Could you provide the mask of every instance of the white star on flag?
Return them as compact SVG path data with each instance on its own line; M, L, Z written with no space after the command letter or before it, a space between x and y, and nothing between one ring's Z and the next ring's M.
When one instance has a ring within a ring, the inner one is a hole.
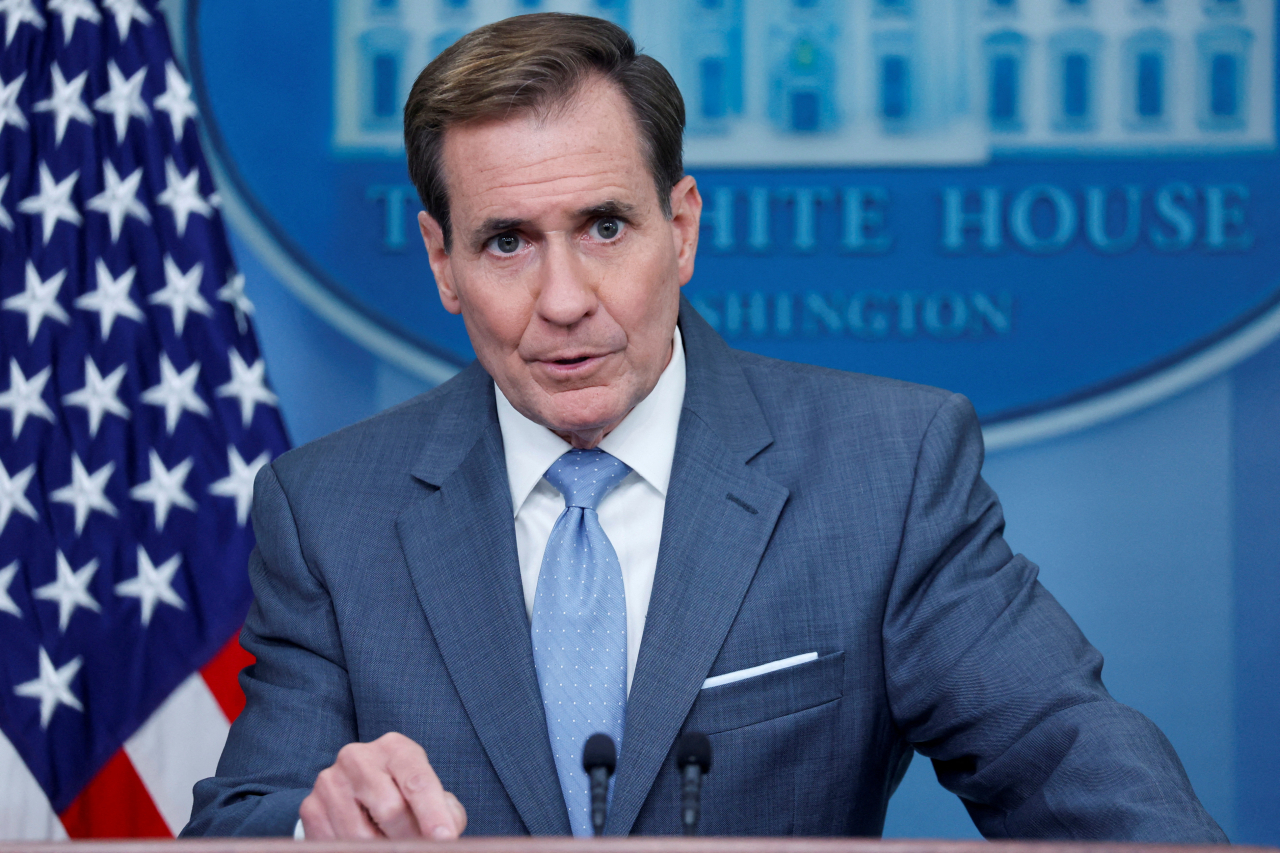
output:
M66 406L85 407L88 419L90 439L95 438L104 414L109 412L125 419L130 418L130 409L119 400L118 390L126 371L126 365L122 364L107 377L102 376L91 356L85 355L85 383L82 388L64 395L63 401Z
M47 280L42 280L33 263L29 260L26 265L25 287L24 292L7 298L2 303L4 309L24 313L26 317L28 330L28 342L34 341L40 325L46 317L65 324L69 323L69 316L57 298L66 276L66 270L56 273Z
M12 125L21 130L26 130L28 126L26 118L17 102L18 95L27 74L24 72L11 81L6 81L0 76L0 132L2 132L6 125Z
M150 111L143 99L141 93L147 69L145 65L140 68L130 78L125 77L113 59L108 64L109 90L94 101L94 108L102 112L112 114L117 144L122 143L127 131L130 118L135 117L150 121Z
M192 468L193 458L188 458L171 469L167 469L154 448L150 450L149 462L151 479L132 488L130 494L135 500L152 503L154 507L156 530L162 530L166 522L170 509L175 506L194 511L197 506L184 489L185 481Z
M232 374L231 380L215 389L218 397L236 397L239 403L243 426L247 428L252 420L256 405L260 403L274 406L279 398L265 386L265 362L259 358L252 366L247 365L238 352L233 347L229 352L229 364Z
M83 662L83 658L78 656L60 668L55 668L45 649L42 645L39 650L39 675L36 679L16 685L15 693L20 696L39 699L41 728L46 730L57 707L62 703L83 713L83 705L71 691L70 684L77 674Z
M145 319L139 307L128 297L137 268L131 267L118 278L112 277L108 268L102 258L97 258L95 264L97 288L80 296L75 300L74 305L80 309L99 312L101 338L105 341L109 336L116 318L122 316L140 322Z
M104 0L104 7L114 16L114 20L122 42L128 38L131 25L135 20L144 25L148 25L152 22L152 18L146 10L141 7L137 0Z
M50 493L50 500L71 505L75 512L75 529L77 537L81 534L90 512L96 510L113 517L117 517L117 508L104 494L108 481L115 468L115 462L108 462L92 475L88 472L77 454L72 454L72 479L70 483Z
M182 142L186 121L199 113L191 97L191 87L173 62L168 60L165 67L166 90L153 100L153 108L168 114L176 141Z
M34 26L38 29L44 29L46 24L45 20L35 8L32 0L0 0L0 12L4 12L6 16L5 39L5 48L9 47L20 25L25 22Z
M36 466L33 464L11 476L6 466L0 460L0 533L4 530L13 511L16 511L34 520L38 518L36 511L24 493L34 475Z
M101 613L100 606L89 591L88 587L99 568L99 562L96 558L92 559L78 570L73 571L62 551L58 550L56 554L56 579L50 583L35 589L33 594L36 598L57 602L59 609L59 630L65 631L77 607L82 607L91 611Z
M85 20L92 24L100 24L101 16L97 9L90 0L48 0L47 7L50 12L54 12L60 15L64 38L64 45L68 44L72 37L76 26L79 20Z
M200 415L209 416L209 409L194 389L198 379L200 368L199 362L194 362L181 374L175 369L167 354L162 352L160 359L161 379L158 384L147 389L141 395L142 402L164 408L168 435L172 435L183 411L190 411Z
M55 143L60 146L67 126L71 118L91 126L94 122L94 116L83 99L82 92L88 77L87 69L68 83L65 79L59 66L55 64L52 68L53 93L50 98L37 102L32 109L38 112L53 112L55 116Z
M137 561L138 571L135 577L119 583L115 586L116 593L121 596L138 598L141 606L141 622L144 627L148 626L157 604L162 602L181 610L185 608L185 602L172 587L172 580L181 563L181 556L176 554L156 568L143 546L139 545L137 551L138 557Z
M185 177L181 174L172 159L166 159L165 167L166 175L166 189L156 196L157 203L169 207L173 214L178 235L184 236L190 214L195 213L208 218L213 209L199 193L199 170L194 166Z
M47 366L29 378L25 375L16 359L11 359L10 368L10 384L7 390L0 394L0 408L10 410L12 422L13 438L16 440L29 416L36 416L54 423L54 417L52 411L43 399L44 389L50 377L52 368Z
M238 329L243 333L247 332L248 324L248 316L254 312L254 306L244 292L245 284L244 274L234 273L229 276L226 284L217 291L216 295L219 300L230 304L234 311ZM0 186L0 194L4 188Z
M0 226L9 231L13 231L14 223L11 217L3 203L3 196L8 186L11 176L9 175L0 176Z
M56 182L46 162L41 162L39 170L40 191L36 194L20 201L18 207L19 211L32 215L40 215L42 222L43 243L47 245L58 222L64 221L78 227L81 223L82 217L70 199L79 174L78 170L74 171L60 182Z
M199 291L203 273L203 262L198 262L186 272L182 272L170 255L164 257L164 271L166 286L149 297L148 301L152 304L168 305L172 312L174 326L178 335L182 335L188 311L194 311L207 317L212 316L212 308Z
M11 614L19 618L23 617L21 610L13 600L9 592L10 587L19 567L18 561L14 561L3 569L0 569L0 611Z
M270 459L270 454L264 451L250 462L246 463L235 446L228 446L228 459L229 471L228 476L212 483L208 490L211 494L235 500L238 524L242 526L246 524L252 503L254 482L258 472Z
M126 178L121 179L110 160L105 160L103 173L105 186L102 192L88 200L86 206L88 210L107 214L113 243L118 241L123 224L127 216L132 216L149 225L151 221L149 210L136 198L144 169L140 166Z

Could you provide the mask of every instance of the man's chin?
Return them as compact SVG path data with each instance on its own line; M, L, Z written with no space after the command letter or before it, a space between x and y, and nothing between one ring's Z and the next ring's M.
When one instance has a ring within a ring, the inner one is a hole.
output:
M594 446L624 419L625 415L604 420L592 419L588 420L584 419L571 420L563 418L544 424L547 428L575 446Z
M564 438L569 435L585 438L589 436L595 436L592 446L622 421L631 409L615 399L601 400L597 389L585 389L581 392L562 392L554 396L555 405L543 408L531 418ZM580 442L571 441L576 447Z

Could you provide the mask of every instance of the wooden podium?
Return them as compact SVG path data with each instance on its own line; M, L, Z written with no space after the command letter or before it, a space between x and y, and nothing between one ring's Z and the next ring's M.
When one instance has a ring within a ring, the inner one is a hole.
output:
M360 853L1223 853L1221 846L1118 843L911 840L768 838L710 838L646 837L597 839L496 837L492 838L468 838L452 842L404 842L382 841L358 842L302 842L285 839L205 839L156 841L0 842L0 853L349 853L356 850ZM1231 848L1234 853L1280 853L1278 848L1240 846Z

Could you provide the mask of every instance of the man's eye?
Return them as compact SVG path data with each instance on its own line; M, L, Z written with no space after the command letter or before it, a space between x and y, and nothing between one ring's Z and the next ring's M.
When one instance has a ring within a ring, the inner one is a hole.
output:
M490 248L500 254L513 254L521 248L523 241L518 235L512 234L502 234L492 238L489 242Z
M592 227L593 236L605 241L610 241L614 239L621 233L623 226L622 222L615 218L602 218L594 223Z

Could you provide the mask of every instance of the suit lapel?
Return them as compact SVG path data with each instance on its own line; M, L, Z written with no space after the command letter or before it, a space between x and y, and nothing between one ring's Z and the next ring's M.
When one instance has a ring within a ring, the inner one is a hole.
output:
M417 594L451 679L483 747L527 828L534 834L568 834L569 823L546 731L545 716L536 677L521 585L500 429L493 413L493 393L486 374L463 383L477 387L459 390L460 410L452 421L437 424L430 444L413 472L422 483L419 494L397 521L397 529Z
M607 832L614 835L628 834L730 629L788 495L788 490L745 464L772 440L757 402L730 351L685 302L680 320L688 357L685 401L664 515L664 528L645 630L627 706L625 729Z

